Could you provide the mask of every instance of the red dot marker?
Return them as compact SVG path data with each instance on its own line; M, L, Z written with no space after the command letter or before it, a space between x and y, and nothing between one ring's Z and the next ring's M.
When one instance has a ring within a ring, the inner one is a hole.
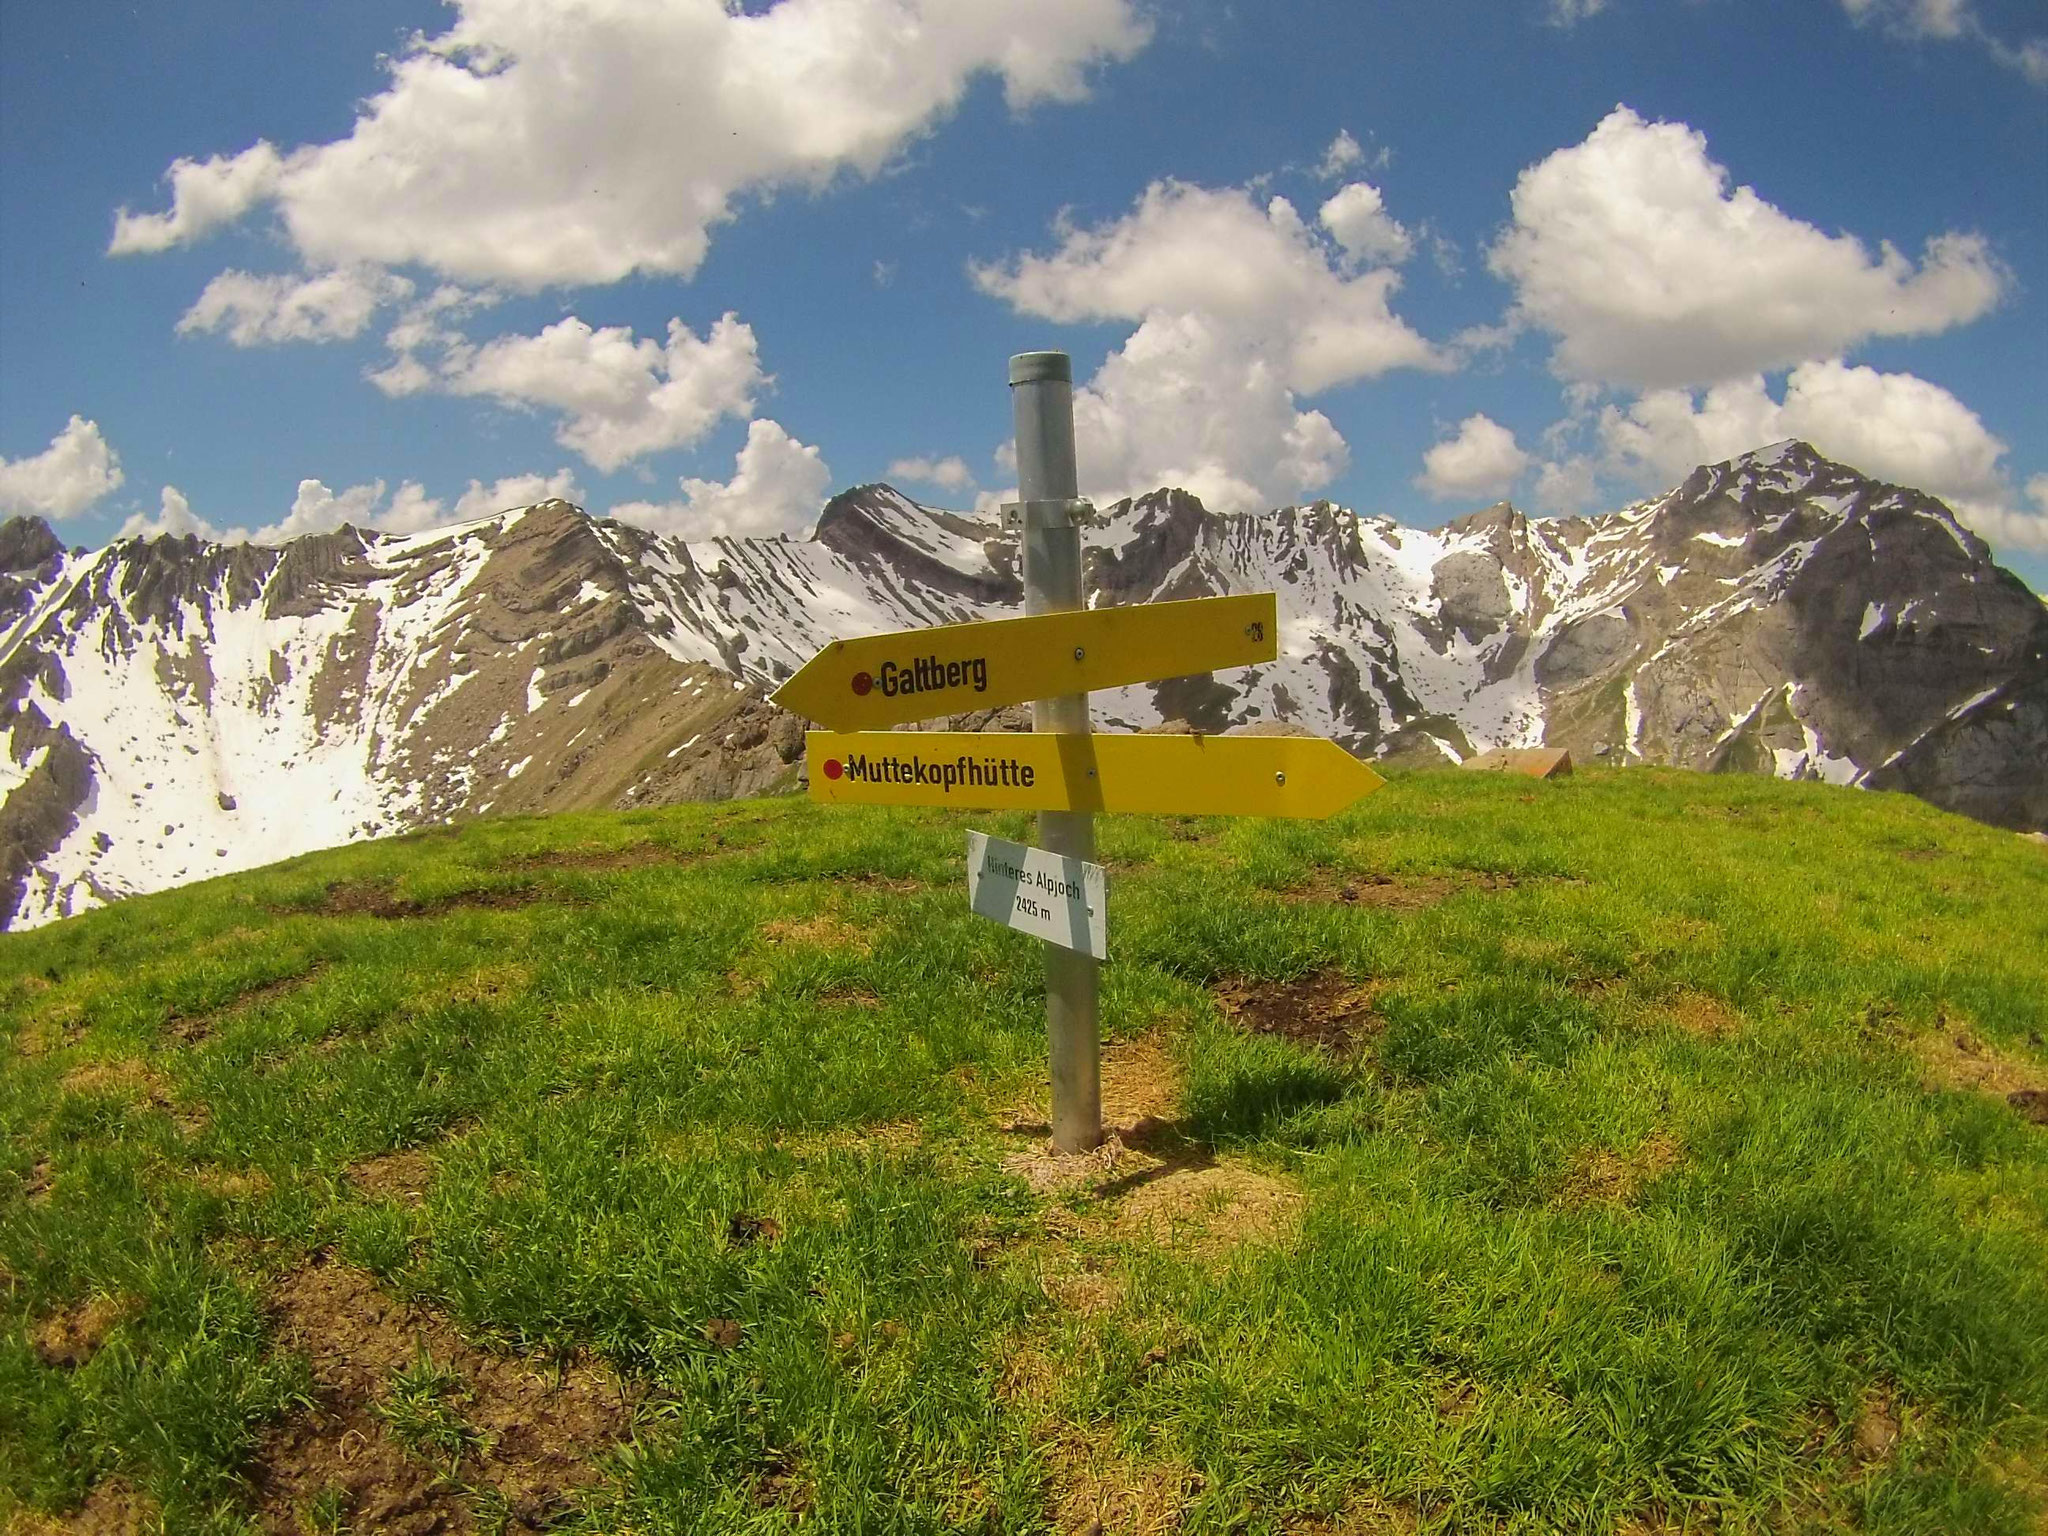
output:
M837 781L842 775L843 770L841 762L837 759L828 758L823 765L826 778Z
M855 674L851 681L852 691L858 696L865 696L870 693L873 685L873 680L870 674L864 670Z

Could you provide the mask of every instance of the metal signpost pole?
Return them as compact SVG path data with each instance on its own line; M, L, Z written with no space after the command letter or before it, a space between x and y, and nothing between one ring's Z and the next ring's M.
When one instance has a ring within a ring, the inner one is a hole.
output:
M1020 534L1026 615L1076 610L1083 606L1080 533L1070 516L1052 515L1032 503L1070 502L1078 497L1069 356L1061 352L1032 352L1013 355L1009 362L1023 526ZM1100 963L1090 956L1046 943L1047 1007L1051 1077L1051 1115L1054 1146L1064 1153L1087 1152L1101 1141L1098 1016ZM1088 861L1095 859L1093 814L1084 812L1041 811L1038 841L1049 852ZM1087 692L1034 701L1033 726L1035 732L1087 734L1092 730Z

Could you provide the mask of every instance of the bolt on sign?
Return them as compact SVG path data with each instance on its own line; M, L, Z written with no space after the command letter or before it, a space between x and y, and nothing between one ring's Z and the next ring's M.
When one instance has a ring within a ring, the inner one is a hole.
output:
M1101 1139L1097 963L1106 958L1106 877L1093 858L1093 815L1110 812L1327 818L1383 784L1379 776L1333 742L1321 738L1094 735L1086 706L1090 691L1277 660L1277 598L1270 592L1101 609L1086 609L1081 588L1080 526L1093 509L1077 497L1069 358L1060 352L1019 353L1009 361L1021 502L1004 507L1005 523L1018 531L1027 615L837 641L823 648L774 694L775 703L826 728L807 735L810 795L820 802L1038 811L1042 849L969 833L969 897L973 911L1045 940L1053 1142L1063 1152L1085 1151ZM1033 733L896 732L888 727L1030 701L1034 708Z

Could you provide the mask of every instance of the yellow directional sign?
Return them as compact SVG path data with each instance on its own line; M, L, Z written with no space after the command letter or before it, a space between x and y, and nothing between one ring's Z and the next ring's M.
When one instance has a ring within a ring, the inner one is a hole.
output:
M838 730L875 729L937 716L1276 660L1276 596L1265 593L1066 612L938 627L832 642L778 689L773 701L789 711Z
M811 733L806 740L811 796L822 802L1025 810L1327 818L1383 784L1379 775L1334 743L1322 738L911 732Z

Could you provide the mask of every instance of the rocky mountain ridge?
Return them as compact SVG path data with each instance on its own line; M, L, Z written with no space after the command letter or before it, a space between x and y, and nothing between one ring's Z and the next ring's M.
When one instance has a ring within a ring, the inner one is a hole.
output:
M429 533L399 536L344 529L270 548L168 537L68 552L39 521L0 526L0 913L16 926L333 844L464 816L650 804L792 787L801 773L802 724L765 697L819 646L840 636L1005 615L1022 603L1015 542L994 521L922 506L883 485L834 497L808 539L671 540L552 501ZM1787 444L1697 471L1673 491L1602 517L1533 520L1504 503L1427 532L1322 503L1225 516L1172 489L1102 509L1084 535L1091 603L1116 604L1269 589L1280 594L1281 658L1272 665L1098 693L1097 728L1135 731L1179 720L1206 731L1284 720L1396 763L1451 762L1490 746L1562 744L1584 760L1664 763L1901 789L2007 827L2048 825L2048 609L1941 505Z

